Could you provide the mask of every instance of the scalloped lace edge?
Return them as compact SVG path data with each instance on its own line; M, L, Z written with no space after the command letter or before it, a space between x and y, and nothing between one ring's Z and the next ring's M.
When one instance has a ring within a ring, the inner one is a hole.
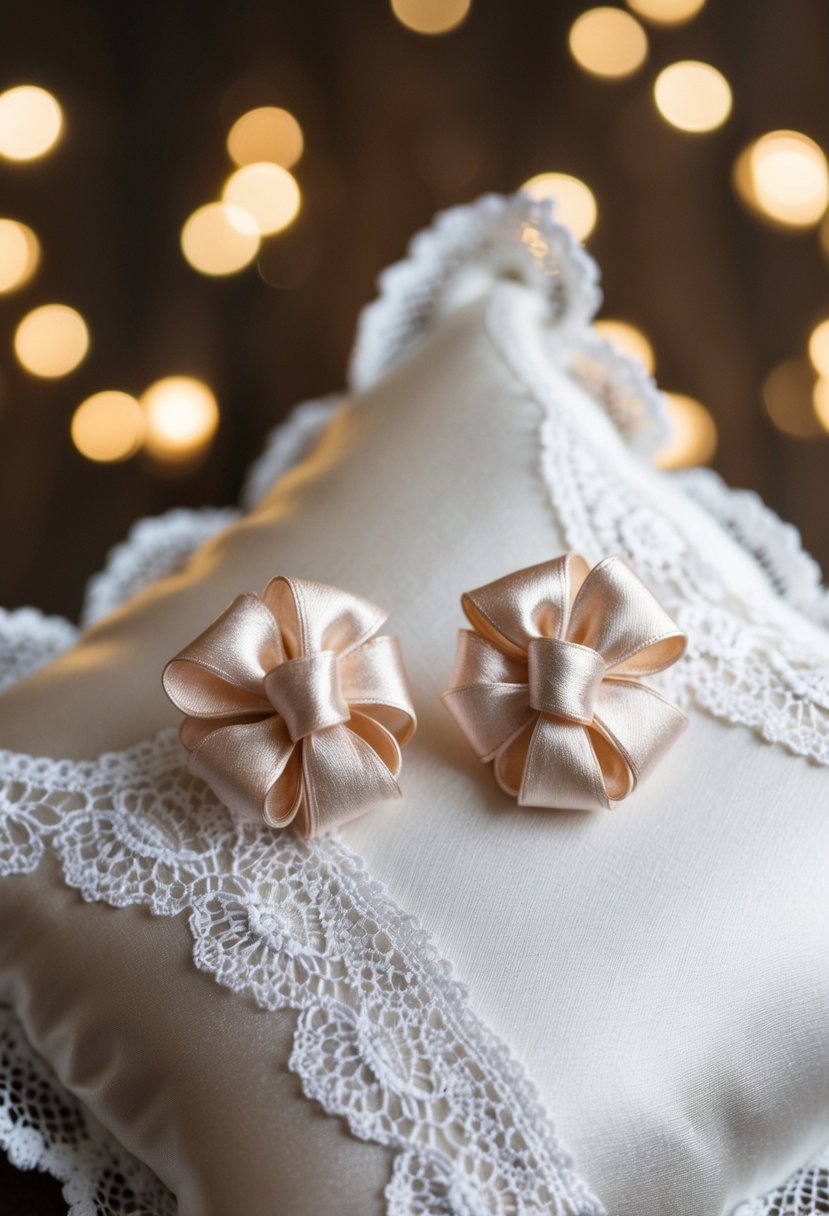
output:
M821 1216L829 1211L829 1145L827 1145L804 1166L796 1170L781 1184L762 1196L742 1203L734 1211L732 1216Z

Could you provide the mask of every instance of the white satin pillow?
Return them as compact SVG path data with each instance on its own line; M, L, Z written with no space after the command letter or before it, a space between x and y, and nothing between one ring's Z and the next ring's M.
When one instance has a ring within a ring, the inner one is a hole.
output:
M829 825L827 768L761 739L745 727L752 707L724 694L740 664L757 663L755 706L780 677L782 655L750 653L751 624L730 648L732 667L714 665L707 631L740 620L734 603L762 603L768 644L793 636L829 663L829 638L771 597L761 573L703 513L633 455L599 406L566 370L567 350L559 345L531 287L483 285L481 298L442 317L331 424L313 455L277 485L234 543L210 546L182 578L152 591L87 643L87 659L56 684L60 696L93 677L119 688L131 655L142 655L133 683L136 703L150 704L155 728L175 720L155 686L163 663L244 586L260 587L273 572L326 580L382 602L402 643L419 715L419 733L406 752L400 810L355 821L342 834L401 906L418 917L469 987L471 1006L524 1063L584 1179L614 1216L712 1216L777 1182L829 1137L829 904L824 895ZM692 655L684 689L720 715L708 716L691 703L689 731L630 804L602 816L518 809L474 758L437 699L451 672L462 591L582 542L590 561L610 536L636 566L669 568L682 537ZM5 989L27 1020L33 1040L101 1119L178 1193L181 1213L267 1212L274 1189L284 1188L286 1211L323 1210L291 1166L308 1151L307 1112L292 1120L291 1080L253 1085L263 1040L232 1034L237 1005L203 976L191 984L179 932L134 936L128 914L92 908L78 950L118 986L118 1033L89 1064L99 1004L94 978L63 999L77 965L64 936L48 967L35 963L61 900L42 902L45 873L0 887L19 934L3 959ZM322 1132L313 1137L314 1184L339 1194L337 1211L382 1210L379 1191L390 1166L384 1152ZM114 699L106 727L129 738L138 720ZM223 1044L219 1057L187 1049L202 1024ZM37 704L48 714L42 683L8 702L17 715ZM818 755L826 711L815 701L807 742ZM281 1015L267 1071L285 1066ZM44 987L54 966L59 998L44 1015ZM230 1193L216 1183L232 1158L237 1166ZM179 1061L171 1084L156 1063Z

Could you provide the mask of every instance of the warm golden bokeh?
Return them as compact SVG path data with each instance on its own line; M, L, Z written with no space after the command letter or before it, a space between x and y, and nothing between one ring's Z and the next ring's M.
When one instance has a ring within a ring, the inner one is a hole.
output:
M146 426L144 448L156 460L166 463L176 463L189 460L205 451L215 434L219 420L219 411L215 396L205 383L195 378L183 376L170 376L155 382L142 395L140 400Z
M640 16L656 24L665 25L676 25L684 23L690 20L699 13L707 0L627 0L629 7Z
M603 319L595 322L595 328L599 336L612 342L624 353L640 361L651 376L655 370L655 356L652 344L642 330L627 321L612 319Z
M670 64L660 72L654 84L654 96L658 110L666 121L678 129L691 133L707 132L722 125L731 113L732 97L730 86L724 76L710 64L689 60Z
M232 160L239 166L260 162L273 162L289 170L300 158L304 148L303 134L299 123L290 112L280 107L267 106L257 108L243 114L232 126L227 138L227 148Z
M273 163L257 162L238 169L228 178L223 191L223 200L241 208L251 215L261 235L270 235L280 231L293 222L299 212L301 200L299 188L292 174L281 166Z
M31 85L22 85L7 90L0 95L0 156L13 161L27 161L37 159L51 150L57 142L63 129L63 114L57 99L45 89Z
M665 393L665 401L671 428L670 438L655 454L654 461L658 467L665 469L692 467L710 462L716 451L718 435L716 425L710 412L697 400L684 394Z
M129 394L114 390L106 390L94 394L81 403L76 410L71 421L71 436L76 449L89 460L100 463L112 463L126 460L137 452L142 444L145 428L144 414L138 401Z
M572 56L582 68L594 75L607 78L620 78L628 76L637 70L645 60L648 49L647 36L638 21L628 13L618 8L600 7L583 12L572 24L567 42Z
M797 131L773 131L762 136L740 154L734 169L734 181L737 192L743 202L763 218L779 225L798 228L815 226L821 219L829 203L829 170L824 152L815 141Z
M247 210L221 201L204 205L191 214L183 226L180 240L183 254L193 268L206 275L221 276L236 273L251 263L259 250L260 238L258 225Z
M466 19L471 7L471 0L391 0L392 11L402 25L415 32L430 35L437 35L447 33L456 28Z
M14 349L21 366L33 375L44 378L57 378L70 373L82 362L89 349L89 332L83 317L71 307L60 304L47 304L34 309L19 322L14 337Z
M777 429L787 435L800 439L814 438L822 433L822 427L816 413L814 400L815 380L814 370L806 359L792 358L777 364L767 376L763 384L762 395L767 414Z
M829 318L815 326L809 338L808 348L811 361L819 375L829 378Z
M525 182L521 188L535 199L552 199L555 203L555 217L562 224L569 227L578 240L583 241L588 237L595 227L598 211L596 200L592 192L586 184L574 176L557 172L547 172L536 175Z
M13 219L1 218L0 223L0 294L11 292L22 286L31 279L39 264L40 258L40 245L34 232L27 226Z

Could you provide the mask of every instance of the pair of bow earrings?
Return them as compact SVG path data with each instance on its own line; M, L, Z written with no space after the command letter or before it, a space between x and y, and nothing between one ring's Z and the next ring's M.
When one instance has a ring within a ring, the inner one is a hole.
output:
M169 698L185 715L179 735L189 753L188 766L229 806L277 829L293 823L305 838L324 834L384 801L400 797L401 750L416 732L416 718L398 638L377 633L388 615L380 607L352 593L320 583L277 576L260 595L242 594L163 670L163 684ZM591 570L583 557L570 553L462 594L461 604L472 629L460 630L454 672L442 699L481 761L493 761L497 783L522 805L578 809L607 808L627 796L686 726L685 714L639 678L662 671L682 656L687 642L684 635L621 556L607 557Z

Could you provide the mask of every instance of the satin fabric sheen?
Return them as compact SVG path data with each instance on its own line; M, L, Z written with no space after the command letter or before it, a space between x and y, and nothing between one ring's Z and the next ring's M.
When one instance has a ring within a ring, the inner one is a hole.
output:
M462 597L463 608L475 632L461 631L451 687L441 697L481 761L493 760L497 783L522 806L593 810L607 808L632 793L638 782L669 749L688 722L683 712L637 678L661 672L683 655L686 638L621 556L609 556L591 570L583 557L571 553L499 579Z

